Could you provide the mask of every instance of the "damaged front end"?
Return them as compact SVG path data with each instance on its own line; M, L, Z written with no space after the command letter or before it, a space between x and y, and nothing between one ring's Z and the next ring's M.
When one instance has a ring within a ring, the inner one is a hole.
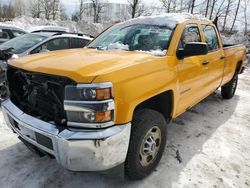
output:
M62 126L66 126L67 119L66 114L64 110L64 90L65 86L71 84L75 84L74 82L67 78L56 76L47 75L39 73L33 73L11 67L9 66L7 70L7 82L9 90L10 96L11 101L19 108L24 112L32 116L47 122L57 125Z
M114 125L114 106L113 88L112 83L100 83L78 84L68 78L46 74L30 72L9 66L7 70L7 82L11 96L2 103L2 111L7 124L21 139L27 145L32 149L44 152L56 158L57 162L67 169L75 171L100 171L109 169L121 164L125 161L128 149L131 127L130 123L119 125Z

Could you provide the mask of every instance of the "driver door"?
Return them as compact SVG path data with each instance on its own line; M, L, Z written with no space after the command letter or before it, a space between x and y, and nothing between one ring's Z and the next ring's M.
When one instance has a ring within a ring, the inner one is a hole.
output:
M204 63L206 62L206 56L203 55L199 56L194 56L183 58L185 59L178 60L177 64L179 84L178 83L179 91L179 98L177 106L177 115L184 113L187 109L191 107L201 100L204 96L206 92L203 88L207 81L206 78L206 72L208 68ZM184 49L185 45L190 42L201 42L201 37L200 30L197 24L187 24L183 32L182 36L179 42L179 49L182 48Z

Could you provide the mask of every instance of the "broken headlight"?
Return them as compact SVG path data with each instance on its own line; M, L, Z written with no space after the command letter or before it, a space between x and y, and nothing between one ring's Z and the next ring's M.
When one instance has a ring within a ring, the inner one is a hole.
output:
M95 128L102 128L112 126L114 123L114 104L112 87L112 83L98 83L96 84L79 84L75 86L69 85L65 87L65 92L64 109L67 115L67 125L72 127Z

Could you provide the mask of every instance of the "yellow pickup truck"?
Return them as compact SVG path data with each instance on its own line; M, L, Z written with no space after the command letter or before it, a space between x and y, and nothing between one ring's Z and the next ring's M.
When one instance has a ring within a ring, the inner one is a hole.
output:
M231 46L223 46L220 36L214 24L208 20L189 15L175 14L168 14L159 16L141 17L117 24L103 32L84 49L65 50L40 54L12 60L8 65L7 80L10 96L2 104L2 110L7 124L20 138L27 146L41 155L48 154L55 157L62 166L73 171L103 171L124 164L125 175L131 179L142 179L151 173L160 161L166 145L167 125L171 119L175 118L202 100L221 87L221 91L223 99L229 99L233 97L237 86L238 74L243 72L246 56L246 49L243 45Z

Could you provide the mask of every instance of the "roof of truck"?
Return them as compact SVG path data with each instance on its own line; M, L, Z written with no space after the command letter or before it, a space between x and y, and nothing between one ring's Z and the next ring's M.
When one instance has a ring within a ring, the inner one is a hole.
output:
M168 14L164 14L152 16L143 16L120 23L120 24L129 25L140 24L144 24L168 26L171 28L173 28L178 24L188 20L195 20L206 21L211 22L211 21L204 17L199 15L195 15L187 13L166 13Z

